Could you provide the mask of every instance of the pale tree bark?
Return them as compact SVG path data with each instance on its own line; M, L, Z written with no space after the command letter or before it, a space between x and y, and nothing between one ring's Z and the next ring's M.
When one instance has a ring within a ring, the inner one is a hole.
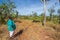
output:
M43 23L45 27L46 25L46 0L44 0L44 18Z

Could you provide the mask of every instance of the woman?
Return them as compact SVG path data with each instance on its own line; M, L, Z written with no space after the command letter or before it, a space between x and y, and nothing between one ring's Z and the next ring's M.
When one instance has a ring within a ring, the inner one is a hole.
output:
M8 29L10 36L10 38L13 38L15 29L16 29L16 26L11 16L9 16L7 23Z

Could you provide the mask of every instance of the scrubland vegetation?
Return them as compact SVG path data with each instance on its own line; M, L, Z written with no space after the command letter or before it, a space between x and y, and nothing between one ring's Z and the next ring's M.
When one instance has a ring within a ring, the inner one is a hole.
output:
M17 7L15 6L14 2L9 1L6 3L2 3L2 5L0 5L0 40L6 40L7 39L8 40L9 39L9 35L7 27L7 20L9 15L12 16L16 24L16 28L17 27L15 31L15 34L19 32L21 31L19 30L23 30L24 31L20 34L22 35L18 34L17 37L13 40L17 40L15 39L20 40L60 40L60 7L57 11L57 14L53 13L55 12L55 9L51 8L48 9L50 15L48 16L46 16L44 12L39 15L37 15L37 12L33 12L33 14L29 15L20 15L18 11L17 11L13 9ZM47 18L45 19L46 21L44 25L44 18ZM45 16L44 17L44 15L45 15Z

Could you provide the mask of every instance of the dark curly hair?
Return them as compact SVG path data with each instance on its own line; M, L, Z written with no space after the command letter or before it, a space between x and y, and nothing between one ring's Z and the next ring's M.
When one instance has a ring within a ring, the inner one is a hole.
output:
M13 18L10 16L7 17L12 20Z

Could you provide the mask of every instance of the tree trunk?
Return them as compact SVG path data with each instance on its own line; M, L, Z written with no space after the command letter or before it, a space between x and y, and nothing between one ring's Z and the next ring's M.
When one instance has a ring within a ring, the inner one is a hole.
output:
M46 4L45 0L44 1L44 20L43 23L45 27L46 25Z
M50 13L50 21L54 20L53 19L53 15L54 14Z
M16 14L16 19L18 19L18 11Z

